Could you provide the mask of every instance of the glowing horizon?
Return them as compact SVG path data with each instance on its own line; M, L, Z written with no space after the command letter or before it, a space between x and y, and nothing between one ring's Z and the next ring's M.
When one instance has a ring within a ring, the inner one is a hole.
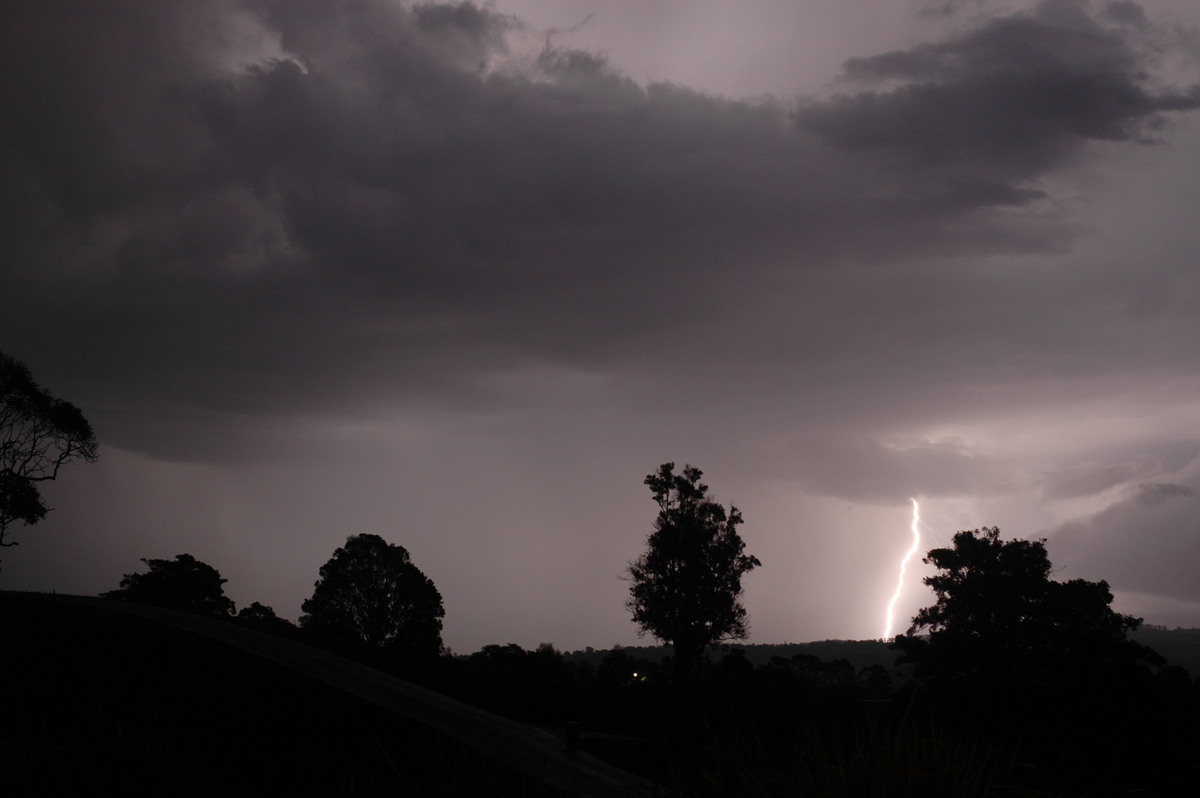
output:
M913 537L912 545L901 561L898 581L896 589L887 607L885 628L883 638L885 640L893 639L892 630L894 619L894 609L902 591L908 562L919 548L920 542L919 524L920 520L918 502L913 498L909 498L913 505L913 512L911 526Z

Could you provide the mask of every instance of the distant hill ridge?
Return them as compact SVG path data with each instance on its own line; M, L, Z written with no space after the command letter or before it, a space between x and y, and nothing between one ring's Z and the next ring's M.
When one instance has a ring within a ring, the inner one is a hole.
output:
M714 648L709 655L712 660L719 660L728 650L737 649L744 651L747 660L756 666L767 664L774 657L790 658L798 654L807 654L828 662L839 659L845 659L858 670L876 665L894 670L897 653L891 650L888 643L882 640L839 640L835 639L802 643L787 643L765 644L756 643L736 644ZM1200 677L1200 628L1181 628L1169 629L1158 626L1145 626L1130 635L1132 639L1155 650L1165 658L1169 665L1177 665L1186 669L1193 678ZM619 650L632 658L658 662L671 654L670 646L629 646L603 650L589 649L574 651L563 655L568 662L588 662L594 666L613 650Z

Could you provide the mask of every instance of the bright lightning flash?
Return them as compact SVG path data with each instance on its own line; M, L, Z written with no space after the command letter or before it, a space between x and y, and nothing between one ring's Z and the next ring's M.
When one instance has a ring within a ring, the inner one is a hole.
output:
M894 608L900 596L904 583L904 579L908 562L917 551L920 544L920 537L919 528L920 520L918 502L914 499L910 499L913 506L911 529L913 537L912 545L901 562L897 587L887 607L886 620L884 639L889 640L893 638L892 632L894 615Z

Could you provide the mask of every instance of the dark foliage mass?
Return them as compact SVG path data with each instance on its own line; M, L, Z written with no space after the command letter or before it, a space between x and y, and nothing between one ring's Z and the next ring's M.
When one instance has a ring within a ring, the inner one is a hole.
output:
M239 623L265 632L287 636L293 636L297 631L297 627L286 619L280 618L272 607L253 601L250 605L244 607L237 612L236 619Z
M1176 766L1181 744L1196 734L1195 724L1168 707L1172 690L1181 701L1191 694L1190 678L1173 672L1157 652L1128 638L1142 620L1112 611L1108 583L1082 580L1055 581L1043 541L1001 540L997 528L957 532L950 548L932 549L924 560L939 570L924 580L934 591L937 601L914 616L911 628L894 642L902 658L915 667L914 696L926 705L962 724L985 724L993 737L1021 746L1027 757L1057 761L1059 767L1090 775L1088 780L1099 786L1098 774Z
M578 719L585 699L584 690L577 679L577 671L551 644L544 644L529 652L515 644L501 645L495 644L486 646L469 656L449 662L450 670L442 687L461 699L508 717L526 722L563 724Z
M951 680L960 685L987 685L991 691L1002 685L1020 685L1023 691L1048 689L1058 691L1087 677L1090 685L1142 663L1161 665L1153 652L1126 638L1128 632L1138 628L1142 620L1114 612L1110 607L1113 597L1106 582L1091 582L1080 579L1061 582L1051 579L1051 567L1043 541L1000 540L998 528L957 532L951 548L932 549L924 561L937 567L939 572L923 580L935 591L936 603L921 610L914 618L908 634L897 639L897 645L916 666L918 675L938 684Z
M171 560L141 558L148 568L146 573L125 574L118 589L101 594L105 598L160 606L219 617L231 617L235 610L234 602L224 595L223 585L226 581L216 569L184 552Z
M441 631L444 612L441 596L431 580L414 565L407 550L401 546L388 543L378 536L366 534L349 537L320 570L313 595L302 604L301 626L310 633L330 639L350 637L372 648L391 649L413 654L436 654L441 648Z
M6 540L7 529L12 523L35 524L50 510L41 497L38 484L56 479L61 467L75 460L95 461L98 455L98 445L91 426L77 406L56 397L35 383L28 367L19 360L0 352L0 546L16 546L16 541Z
M743 518L737 508L731 505L728 512L708 495L700 469L688 465L677 476L674 463L667 463L644 479L660 509L643 555L629 565L630 595L627 605L640 631L673 644L677 674L685 678L693 672L707 648L714 643L745 638L748 633L745 607L740 603L742 575L760 565L758 559L745 553L744 543L736 530Z

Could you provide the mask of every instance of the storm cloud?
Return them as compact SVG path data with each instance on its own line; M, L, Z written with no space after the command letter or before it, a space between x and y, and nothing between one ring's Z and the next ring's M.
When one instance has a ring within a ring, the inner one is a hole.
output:
M41 381L87 410L106 445L148 461L243 469L286 469L307 457L401 434L422 439L426 459L479 449L471 480L487 480L483 463L523 462L522 491L595 448L634 485L659 462L693 455L612 451L619 441L638 440L707 456L743 480L782 481L808 497L899 508L910 496L1044 503L1046 511L1013 516L1049 528L1063 520L1053 506L1185 467L1159 458L1164 429L1137 426L1146 413L1195 422L1200 302L1194 225L1185 224L1200 94L1179 23L1158 23L1152 4L1045 1L992 12L955 10L922 41L880 53L849 53L827 92L736 98L673 80L634 80L615 62L499 4L232 0L102 2L11 2L0 13L0 297L0 347L29 363ZM375 526L322 532L324 542ZM1152 592L1152 578L1139 575L1129 588ZM1112 514L1127 522L1150 505Z
M1196 602L1200 579L1193 565L1200 556L1200 493L1194 485L1171 483L1143 483L1123 498L1093 516L1066 524L1052 531L1049 539L1061 565L1092 579L1106 578L1112 583L1133 592Z

